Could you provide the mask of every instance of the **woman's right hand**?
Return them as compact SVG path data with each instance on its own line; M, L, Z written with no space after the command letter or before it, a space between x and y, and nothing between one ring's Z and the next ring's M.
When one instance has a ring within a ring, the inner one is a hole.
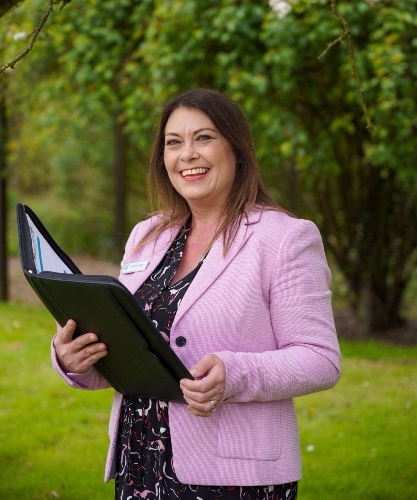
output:
M73 340L73 335L77 325L75 321L70 319L63 328L58 325L58 332L53 342L57 356L62 369L67 373L76 373L80 374L88 371L92 365L108 353L106 344L98 341L98 336L94 333L87 333L79 336Z

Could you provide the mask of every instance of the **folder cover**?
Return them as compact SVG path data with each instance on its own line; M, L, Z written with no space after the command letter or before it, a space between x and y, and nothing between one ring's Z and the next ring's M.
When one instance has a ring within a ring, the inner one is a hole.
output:
M34 212L26 205L16 204L20 258L24 275L35 292L58 323L63 326L70 318L76 320L77 326L74 336L93 331L108 347L108 354L93 365L99 372L118 392L128 396L138 396L168 401L185 402L178 381L183 378L193 378L189 372L126 287L114 277L102 275L83 275L68 255L64 253L50 235Z

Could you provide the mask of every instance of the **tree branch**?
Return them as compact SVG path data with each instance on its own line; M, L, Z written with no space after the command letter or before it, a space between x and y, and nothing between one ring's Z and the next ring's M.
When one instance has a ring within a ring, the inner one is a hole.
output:
M18 62L31 51L35 43L40 32L47 21L50 15L53 11L54 4L61 4L59 11L71 0L48 0L48 6L41 20L32 33L32 37L28 47L11 61L0 68L0 73L6 70L7 68L14 69L17 62Z
M331 7L332 11L339 20L342 25L343 29L342 33L335 39L327 45L326 49L322 52L318 58L319 59L323 58L331 48L337 44L342 42L347 38L349 51L349 59L351 70L351 74L359 90L361 107L365 118L367 128L372 138L375 138L375 131L369 114L364 95L365 92L357 72L355 56L355 49L350 28L348 23L344 17L339 11L337 7L337 0L331 0Z

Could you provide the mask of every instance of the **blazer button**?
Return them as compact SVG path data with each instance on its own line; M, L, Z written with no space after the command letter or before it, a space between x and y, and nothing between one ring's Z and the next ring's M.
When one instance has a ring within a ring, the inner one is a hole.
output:
M182 336L180 336L176 338L176 342L175 340L177 346L181 347L185 346L186 342L186 338Z

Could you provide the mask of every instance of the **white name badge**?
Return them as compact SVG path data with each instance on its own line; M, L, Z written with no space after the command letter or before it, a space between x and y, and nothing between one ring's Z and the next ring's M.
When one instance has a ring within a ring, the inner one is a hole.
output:
M126 264L122 269L122 273L127 274L143 271L148 267L149 261L139 261L141 262L130 263Z

